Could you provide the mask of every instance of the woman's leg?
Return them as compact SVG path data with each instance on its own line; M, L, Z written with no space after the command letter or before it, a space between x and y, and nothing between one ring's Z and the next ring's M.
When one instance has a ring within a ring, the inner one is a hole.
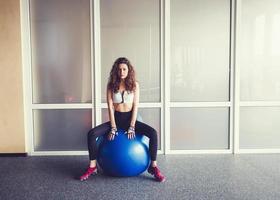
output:
M110 124L110 122L106 122L92 129L88 132L87 143L88 141L88 147L90 162L90 166L82 176L80 176L80 180L83 181L88 179L90 175L91 175L97 172L96 162L97 152L97 146L96 141L97 137L101 136L108 133L111 129Z
M97 146L96 141L97 137L101 136L108 133L111 129L110 122L107 122L102 124L98 126L97 126L89 131L88 134L87 139L89 155L89 159L92 161L96 160L97 154Z
M155 129L148 125L142 122L136 121L135 126L135 132L138 133L142 134L148 137L149 139L149 151L151 158L151 162L156 161L157 154L158 142L158 138L157 131Z
M149 139L149 151L151 158L151 164L148 169L148 172L153 175L154 175L155 179L160 182L164 182L165 180L165 176L162 174L157 166L156 159L157 155L158 141L158 136L156 130L150 126L144 123L137 121L136 120L135 129L136 133L139 133L144 135L148 137Z

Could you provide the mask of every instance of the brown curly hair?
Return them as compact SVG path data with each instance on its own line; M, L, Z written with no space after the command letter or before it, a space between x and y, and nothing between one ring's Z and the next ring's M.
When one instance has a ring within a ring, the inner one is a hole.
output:
M126 64L128 67L128 74L126 78L125 79L125 88L126 90L131 92L135 91L136 86L135 71L133 67L128 59L124 57L117 58L113 65L111 70L108 82L107 89L109 89L114 92L116 92L120 89L119 88L121 81L121 79L119 73L119 65L122 64Z

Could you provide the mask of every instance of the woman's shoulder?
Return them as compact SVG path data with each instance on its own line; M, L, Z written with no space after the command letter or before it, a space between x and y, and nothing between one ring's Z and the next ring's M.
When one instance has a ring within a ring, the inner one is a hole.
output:
M112 94L112 96L115 92L110 88L107 88L107 93Z
M139 82L137 81L135 81L135 90L133 91L139 90Z

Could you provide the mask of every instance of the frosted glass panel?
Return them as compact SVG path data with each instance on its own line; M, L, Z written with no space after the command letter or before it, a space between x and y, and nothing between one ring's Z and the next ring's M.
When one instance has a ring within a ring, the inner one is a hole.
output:
M161 130L160 121L161 119L160 108L140 108L139 107L137 120L141 121L151 126L158 131L158 149L161 149ZM108 110L106 109L102 109L102 122L106 122L109 121Z
M33 95L33 103L68 103L91 102L91 78L90 55L90 0L30 0L31 24L32 58Z
M171 8L171 64L170 68L171 88L171 101L229 101L229 77L230 21L230 0L170 0Z
M171 146L171 150L190 150L213 149L229 149L229 108L171 108L170 117L170 127L171 140L170 142Z
M256 101L261 100L280 100L280 32L280 0L269 0L265 1L261 0L242 0L241 31L240 39L241 39L240 49L241 63L240 67L241 73L241 100L249 101L250 100Z
M241 107L240 112L240 148L246 149L255 148L280 148L280 125L279 121L280 117L280 107Z
M106 88L108 78L113 62L119 57L127 57L135 68L137 77L136 77L140 84L141 93L140 98L141 102L160 102L160 17L160 0L106 0L104 1L100 1L101 19L101 40L102 90L102 101L105 102Z
M34 147L35 151L64 151L87 150L87 133L90 129L92 125L91 110L76 110L36 110L33 112L34 118Z

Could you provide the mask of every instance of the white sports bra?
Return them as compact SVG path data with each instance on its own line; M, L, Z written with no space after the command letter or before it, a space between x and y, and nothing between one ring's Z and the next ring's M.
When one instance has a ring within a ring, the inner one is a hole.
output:
M119 92L121 91L119 91L115 93L113 93L113 103L131 103L133 102L134 94L133 92L129 92L125 90L126 91Z

